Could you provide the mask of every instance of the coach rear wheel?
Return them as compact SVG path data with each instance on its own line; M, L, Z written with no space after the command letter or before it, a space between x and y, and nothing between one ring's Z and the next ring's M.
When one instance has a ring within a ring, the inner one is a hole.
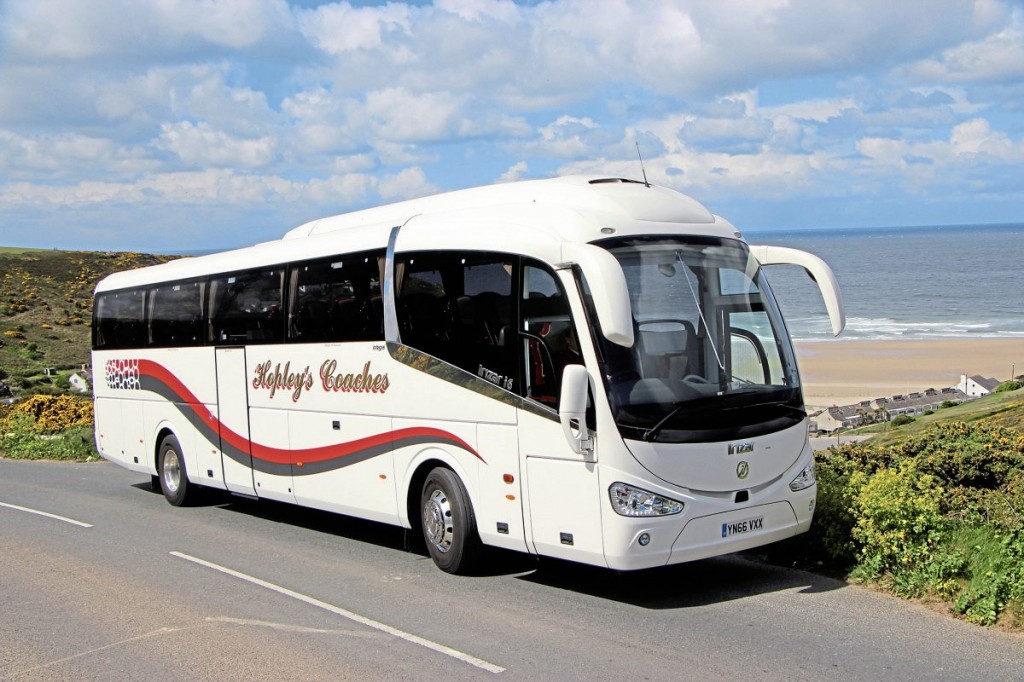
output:
M184 506L196 496L187 478L184 459L177 439L170 435L165 437L161 443L158 455L158 472L161 489L168 502L174 506Z
M441 569L450 573L459 573L468 570L479 549L472 509L461 481L451 470L439 467L432 470L425 480L421 496L421 524L428 551L435 564Z

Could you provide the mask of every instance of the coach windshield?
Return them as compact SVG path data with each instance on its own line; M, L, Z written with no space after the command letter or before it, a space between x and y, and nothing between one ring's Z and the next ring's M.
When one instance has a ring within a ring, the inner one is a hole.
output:
M605 381L617 423L625 438L664 442L704 442L751 436L780 430L800 422L805 416L793 350L776 303L756 260L742 241L707 237L663 238L620 238L597 243L616 257L625 275L635 327L633 347L628 349L605 340L599 333Z

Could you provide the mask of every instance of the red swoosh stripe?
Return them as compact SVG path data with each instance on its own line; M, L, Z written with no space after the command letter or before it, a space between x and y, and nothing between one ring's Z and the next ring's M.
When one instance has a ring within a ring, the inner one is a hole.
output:
M186 404L203 426L212 433L219 434L224 443L241 452L251 453L252 457L274 464L288 465L294 462L313 463L345 458L389 445L398 448L418 443L431 442L449 443L466 451L486 463L479 453L461 438L447 431L430 427L411 427L395 430L350 441L312 448L293 450L273 447L254 442L227 427L202 406L201 401L174 374L158 363L150 360L139 360L139 376L146 376L160 383L179 401Z

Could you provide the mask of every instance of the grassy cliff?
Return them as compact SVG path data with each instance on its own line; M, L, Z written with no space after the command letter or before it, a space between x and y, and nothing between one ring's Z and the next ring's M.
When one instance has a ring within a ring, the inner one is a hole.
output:
M109 273L168 261L170 257L131 253L89 252L0 248L0 379L19 395L48 389L61 379L44 376L43 370L49 368L67 371L89 363L92 292L97 282Z

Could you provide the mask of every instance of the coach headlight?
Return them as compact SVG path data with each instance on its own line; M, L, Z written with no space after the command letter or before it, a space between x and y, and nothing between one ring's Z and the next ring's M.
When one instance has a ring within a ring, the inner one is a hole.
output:
M815 466L813 460L798 474L798 476L790 482L789 486L792 492L797 492L808 488L816 483Z
M684 507L683 503L621 482L617 482L610 485L609 494L613 509L620 515L630 517L652 517L672 515L680 513Z

